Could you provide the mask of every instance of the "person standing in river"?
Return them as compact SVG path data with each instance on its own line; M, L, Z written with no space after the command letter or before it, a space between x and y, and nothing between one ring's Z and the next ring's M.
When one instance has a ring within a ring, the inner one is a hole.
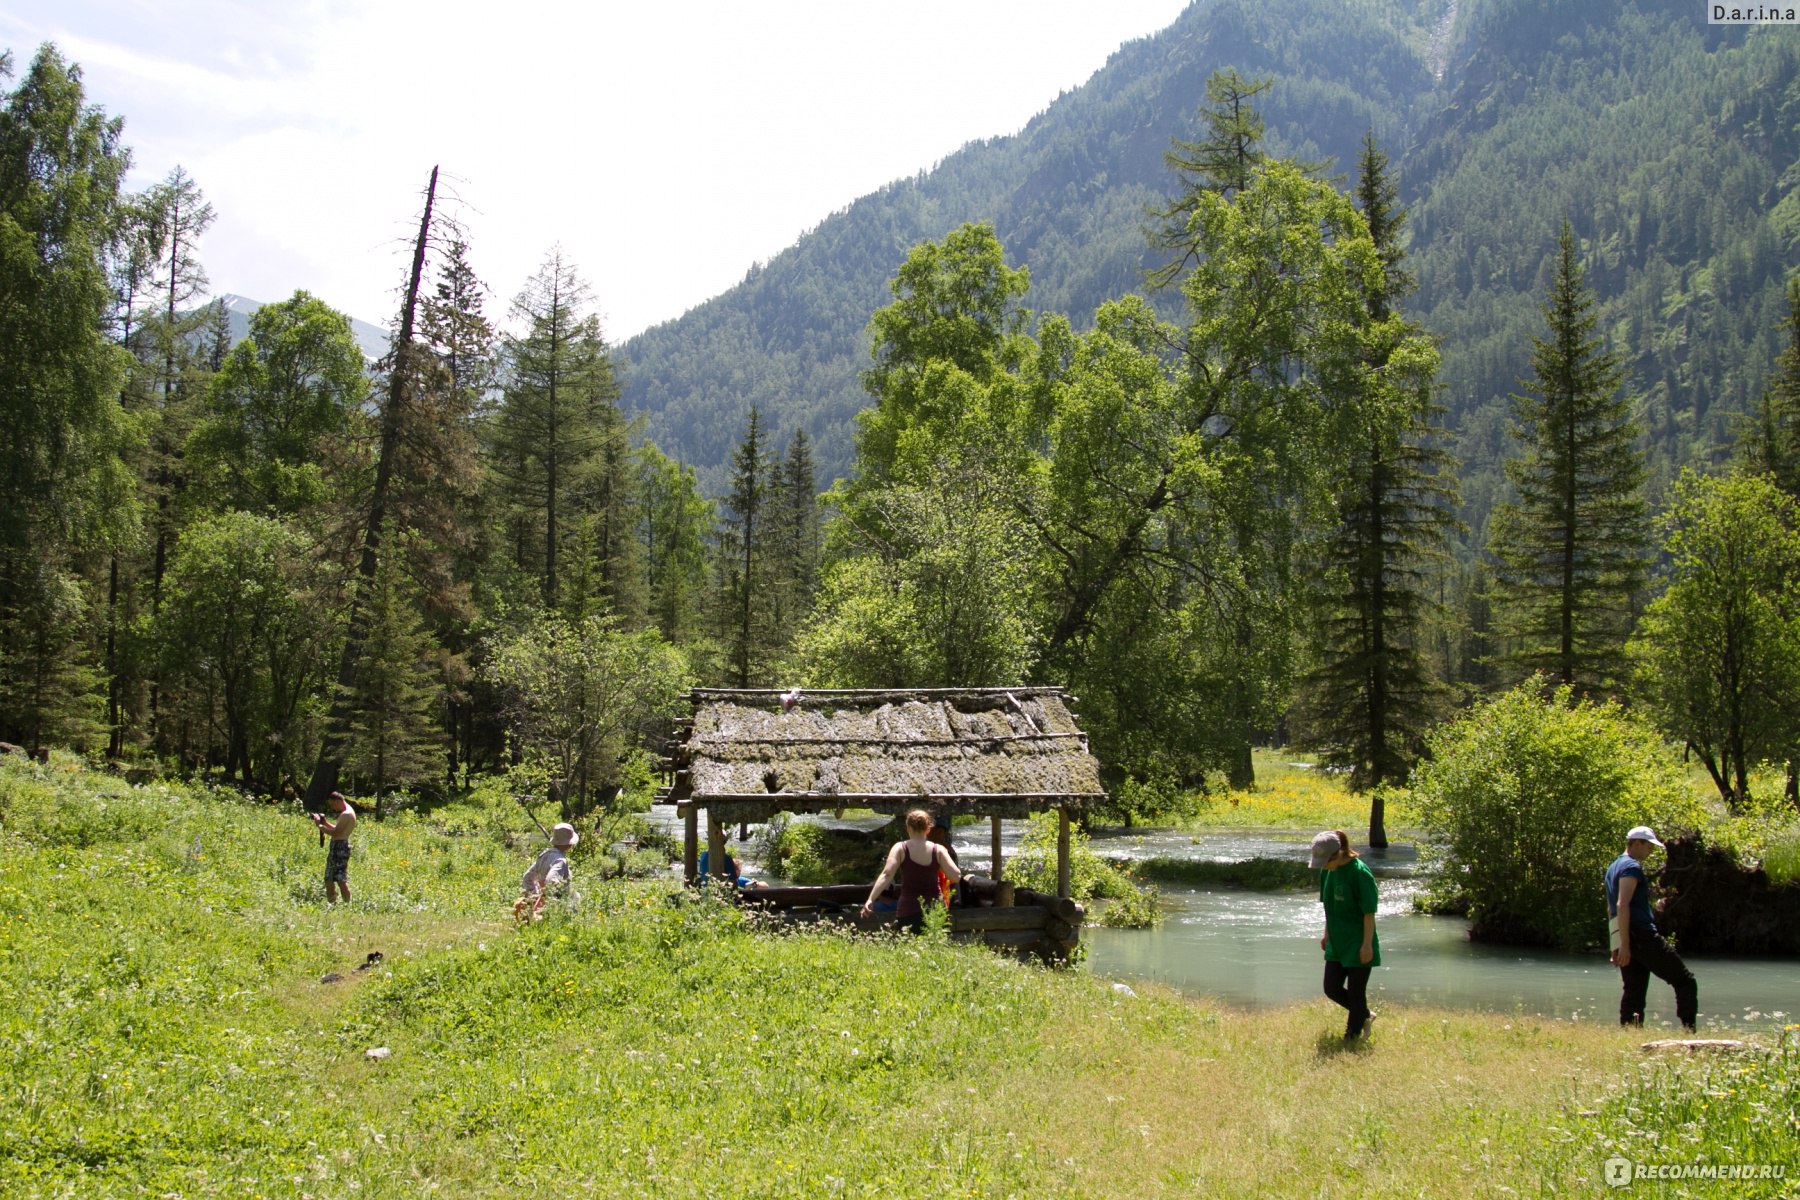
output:
M1365 1036L1373 1017L1367 1003L1367 989L1372 968L1380 964L1380 950L1375 925L1379 894L1372 872L1350 845L1349 837L1341 830L1320 831L1312 841L1310 867L1320 872L1320 900L1325 912L1325 932L1319 941L1325 957L1323 992L1328 998L1348 1011L1344 1039L1353 1041Z
M1643 1025L1650 974L1670 984L1675 992L1677 1016L1686 1031L1694 1032L1697 1020L1697 981L1683 961L1656 928L1649 896L1649 884L1642 865L1654 849L1664 848L1649 826L1636 826L1627 832L1626 850L1607 868L1605 879L1611 960L1619 969L1622 979L1620 1025Z

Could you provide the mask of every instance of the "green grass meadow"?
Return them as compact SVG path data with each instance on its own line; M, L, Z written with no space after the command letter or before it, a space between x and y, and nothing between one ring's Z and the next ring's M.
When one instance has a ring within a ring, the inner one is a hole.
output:
M521 930L508 911L528 853L490 832L447 835L417 817L359 826L350 905L326 906L317 836L301 817L193 788L128 786L60 760L48 768L0 762L0 1196L14 1197L503 1197L524 1195L829 1197L1390 1196L1605 1194L1602 1163L1613 1152L1785 1163L1790 1181L1636 1186L1631 1194L1785 1195L1800 1181L1800 1066L1791 1029L1744 1057L1646 1057L1635 1034L1590 1025L1389 1008L1369 1045L1342 1047L1324 1002L1244 1013L1147 987L1133 995L1079 971L1049 971L939 940L777 933L669 882L599 882L577 870L582 899ZM353 971L375 949L380 967Z

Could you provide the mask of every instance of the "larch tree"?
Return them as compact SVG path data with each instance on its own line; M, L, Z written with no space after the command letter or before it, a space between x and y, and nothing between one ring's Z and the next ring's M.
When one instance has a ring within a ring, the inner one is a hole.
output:
M148 401L143 410L146 433L143 491L149 501L150 561L148 565L149 611L153 618L163 601L163 577L184 516L182 509L188 478L183 460L186 441L199 420L212 371L201 369L198 351L208 309L194 303L207 292L209 282L197 252L197 243L215 220L215 212L191 176L179 165L137 199L149 264L144 290L153 307L139 324L135 347ZM160 681L153 678L150 685L150 720L154 722Z
M1398 315L1400 303L1413 284L1403 267L1400 235L1405 217L1387 161L1371 136L1364 141L1356 198L1382 266L1379 285L1369 292L1362 364L1344 401L1353 421L1345 478L1337 499L1338 518L1314 554L1316 594L1315 664L1306 678L1303 705L1309 731L1325 748L1327 762L1349 768L1352 789L1373 791L1369 845L1387 845L1381 784L1403 782L1422 749L1425 731L1439 713L1442 688L1432 672L1425 646L1425 622L1434 604L1432 569L1444 565L1446 539L1455 527L1456 489L1432 397L1437 355L1428 338Z
M513 312L524 332L506 339L507 376L502 401L492 423L493 441L489 455L489 470L498 486L518 567L538 578L541 603L552 608L559 606L564 547L578 531L573 493L608 437L607 410L615 411L619 389L597 316L590 311L591 291L559 248L554 249L514 301Z
M1533 339L1532 376L1513 397L1514 433L1521 453L1506 462L1506 472L1518 497L1497 507L1488 546L1494 560L1498 623L1509 665L1521 676L1538 671L1587 693L1606 694L1623 679L1623 647L1646 576L1647 516L1642 495L1645 467L1621 359L1598 335L1594 296L1585 283L1573 230L1566 219L1559 236L1553 277L1543 310L1548 335Z
M1199 253L1181 285L1189 310L1183 330L1162 324L1144 302L1130 298L1101 307L1091 333L1076 336L1059 318L1042 326L1049 460L1036 527L1045 532L1048 626L1042 667L1082 694L1088 719L1115 741L1114 760L1141 778L1160 777L1182 786L1215 774L1237 783L1251 777L1250 738L1287 710L1296 654L1295 548L1302 533L1332 512L1353 427L1351 406L1341 402L1369 372L1369 294L1381 285L1382 265L1363 220L1345 196L1291 164L1271 159L1254 169L1248 186L1230 196L1199 191L1190 224ZM1415 360L1424 349L1401 343L1394 352Z
M1232 66L1211 73L1206 83L1206 104L1199 110L1206 136L1196 141L1176 139L1164 155L1165 166L1177 175L1182 185L1177 197L1163 205L1150 207L1149 215L1159 223L1149 231L1150 246L1173 255L1170 261L1148 273L1147 281L1153 289L1173 285L1197 260L1200 251L1190 227L1198 193L1205 192L1228 196L1249 186L1253 171L1266 159L1262 144L1266 124L1251 102L1270 88L1273 77L1246 79Z

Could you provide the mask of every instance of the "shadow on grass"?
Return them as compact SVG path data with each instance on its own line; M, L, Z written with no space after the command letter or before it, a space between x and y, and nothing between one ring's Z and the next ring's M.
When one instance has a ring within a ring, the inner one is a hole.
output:
M1353 1040L1344 1038L1341 1034L1322 1033L1315 1039L1315 1057L1326 1060L1343 1057L1360 1058L1372 1053L1373 1048L1368 1037L1361 1037Z

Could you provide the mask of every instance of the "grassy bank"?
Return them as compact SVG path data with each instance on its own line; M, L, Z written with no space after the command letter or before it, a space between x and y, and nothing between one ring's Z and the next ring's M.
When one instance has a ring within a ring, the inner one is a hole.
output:
M1369 827L1370 797L1348 792L1342 775L1323 770L1309 756L1287 750L1257 749L1253 755L1256 781L1254 786L1195 797L1193 813L1171 824L1179 828L1199 830L1210 828L1285 828L1315 832L1320 829L1343 829L1359 844L1366 836ZM1416 828L1416 817L1403 790L1389 796L1385 821L1391 834Z
M1331 1034L1340 1022L1322 1003L1247 1014L1147 988L1135 996L1079 973L1051 973L950 944L766 934L722 906L670 898L670 884L588 882L578 906L519 932L505 913L525 857L485 833L449 838L418 822L366 823L359 833L351 906L325 907L313 830L294 816L179 789L134 791L99 775L0 764L0 1139L0 1195L362 1197L569 1195L915 1196L1472 1195L1599 1193L1602 1162L1618 1145L1794 1162L1797 1069L1792 1046L1742 1061L1642 1063L1636 1037L1610 1028L1395 1008L1383 1013L1373 1043L1346 1051ZM375 971L351 971L373 949L386 956ZM1735 1184L1731 1195L1778 1194Z

